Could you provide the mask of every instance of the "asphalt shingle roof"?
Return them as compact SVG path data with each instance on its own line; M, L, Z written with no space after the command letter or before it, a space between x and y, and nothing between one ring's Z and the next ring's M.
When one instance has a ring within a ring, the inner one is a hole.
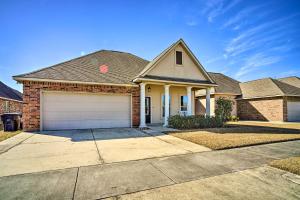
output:
M215 88L215 92L218 93L227 93L240 95L241 94L241 90L239 84L240 82L225 75L221 73L208 72L208 73L213 80L215 81L218 86Z
M12 88L11 88L3 83L3 82L0 81L0 99L1 97L4 98L11 99L15 100L22 101L22 93L21 93L18 91Z
M142 71L149 62L146 60L132 54L118 51L101 50L96 52L77 58L55 65L32 72L15 76L13 78L30 78L45 79L58 80L71 81L90 82L103 83L126 84L133 84L132 80ZM99 69L100 65L104 65L108 66L108 73L101 73Z
M292 77L288 77L276 79L280 81L296 87L299 87L300 89L300 78L295 76L290 76Z
M277 96L300 96L300 88L290 85L279 80L274 79L270 78L263 78L265 79L260 79L252 81L241 83L240 82L240 87L242 91L243 97L244 98L248 99L249 98L259 98Z

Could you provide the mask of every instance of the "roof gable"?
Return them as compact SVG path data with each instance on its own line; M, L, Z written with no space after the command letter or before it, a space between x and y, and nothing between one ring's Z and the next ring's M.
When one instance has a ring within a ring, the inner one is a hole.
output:
M182 39L180 39L165 50L151 61L141 72L137 77L156 76L178 78L187 78L196 80L207 81L211 83L214 83L213 79L209 75ZM176 51L181 51L183 55L183 65L176 65L175 60L175 55Z

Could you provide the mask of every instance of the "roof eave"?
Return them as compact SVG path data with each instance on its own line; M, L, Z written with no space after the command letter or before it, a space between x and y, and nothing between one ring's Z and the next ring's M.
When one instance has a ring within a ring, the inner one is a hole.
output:
M212 83L209 84L205 83L196 83L188 82L176 81L162 80L158 80L143 78L136 78L132 81L135 83L139 83L143 81L147 82L156 83L163 83L170 84L183 85L187 85L204 86L216 87L219 85Z
M20 83L24 82L25 81L43 82L53 82L64 83L77 84L94 85L105 85L120 86L133 87L137 87L139 86L133 83L134 84L113 83L108 83L92 82L76 81L68 80L50 79L31 78L21 77L13 76L13 79Z

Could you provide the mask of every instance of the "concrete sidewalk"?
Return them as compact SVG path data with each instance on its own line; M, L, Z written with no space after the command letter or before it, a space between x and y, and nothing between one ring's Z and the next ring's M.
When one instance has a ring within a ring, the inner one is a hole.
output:
M214 199L230 198L235 199L246 198L243 192L249 189L255 196L248 196L248 199L258 198L281 199L285 194L287 199L297 199L299 196L300 187L297 176L280 170L276 170L270 167L262 167L266 164L275 159L293 156L300 155L300 141L286 142L227 150L197 153L153 159L90 166L28 174L3 177L0 178L0 199L14 199L18 198L27 199L98 199L111 197L129 199L133 198L142 199L165 199L165 193L169 193L173 199L192 199L201 193L199 197ZM235 187L241 192L240 197ZM234 181L230 185L228 181ZM286 177L290 177L287 181Z

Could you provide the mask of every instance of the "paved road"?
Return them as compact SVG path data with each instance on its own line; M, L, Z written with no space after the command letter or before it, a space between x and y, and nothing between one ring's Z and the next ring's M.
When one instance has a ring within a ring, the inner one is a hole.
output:
M118 198L131 199L193 199L230 199L299 199L300 195L300 178L293 174L265 166L271 160L293 156L300 155L300 141L287 142L264 145L220 151L216 151L197 153L159 158L89 166L27 174L2 177L0 179L0 199L93 199L110 198L114 199Z

